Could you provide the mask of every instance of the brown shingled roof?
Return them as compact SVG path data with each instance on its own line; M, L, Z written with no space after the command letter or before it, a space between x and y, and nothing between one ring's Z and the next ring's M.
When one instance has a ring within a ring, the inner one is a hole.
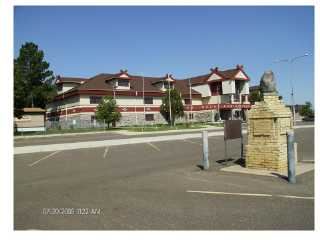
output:
M88 80L87 78L71 77L64 77L58 76L56 80L56 84L69 82L72 83L77 83L81 84L79 83L84 82Z
M100 74L88 79L84 78L59 78L63 82L76 82L81 83L81 81L85 81L83 83L64 93L64 94L73 92L79 90L92 90L113 91L113 87L111 83L107 81L113 78L118 78L120 74L124 73L128 75L130 82L130 90L116 90L117 92L124 91L131 93L139 92L143 92L143 78L144 80L144 91L162 94L164 93L154 84L162 81L170 76L175 82L175 87L180 91L182 95L187 96L189 95L189 78L178 80L176 80L170 75L168 74L164 77L153 77L133 75L129 75L126 70L121 70L120 73L113 74L107 73ZM217 69L219 68L211 69L211 73L190 78L192 86L193 85L205 84L212 73L215 73L222 77L222 80L233 79L237 73L241 71L247 76L244 72L242 66L238 65L235 69L230 69L222 71ZM201 97L200 93L192 89L192 95L195 97Z

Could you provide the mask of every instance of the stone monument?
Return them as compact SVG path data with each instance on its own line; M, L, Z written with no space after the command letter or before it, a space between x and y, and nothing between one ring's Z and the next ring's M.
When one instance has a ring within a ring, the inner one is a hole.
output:
M260 90L263 96L263 101L255 103L249 111L248 114L248 143L246 147L246 161L245 163L247 168L267 170L285 174L287 170L287 150L286 133L293 129L292 114L289 108L284 105L283 101L280 100L276 89L276 83L274 75L272 71L265 71L260 82Z

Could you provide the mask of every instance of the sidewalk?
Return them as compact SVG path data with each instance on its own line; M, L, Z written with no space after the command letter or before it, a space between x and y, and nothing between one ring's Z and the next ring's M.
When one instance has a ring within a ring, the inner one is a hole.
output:
M15 136L14 139L20 139L41 138L46 138L62 136L73 136L84 135L97 134L101 134L106 133L104 134L113 133L129 136L136 135L136 136L141 135L148 135L160 133L160 134L165 133L182 133L195 132L203 130L223 130L223 127L209 126L208 126L204 128L190 129L181 129L175 130L159 131L155 131L137 132L126 130L116 130L100 131L88 132L70 133L52 134L44 135L40 135L20 136Z
M47 152L54 151L69 150L87 148L92 148L114 146L133 144L145 143L167 141L182 140L194 138L201 138L201 134L202 130L209 130L207 129L196 129L192 132L197 131L197 133L190 133L170 135L152 136L141 137L121 139L117 139L94 141L88 141L67 143L57 144L37 145L17 147L14 148L14 154L20 154L40 152ZM208 137L217 136L223 136L225 131L221 130L219 131L212 131L208 133ZM313 128L313 125L307 125L303 126L295 126L295 129L304 128ZM248 130L243 130L243 133L246 134Z

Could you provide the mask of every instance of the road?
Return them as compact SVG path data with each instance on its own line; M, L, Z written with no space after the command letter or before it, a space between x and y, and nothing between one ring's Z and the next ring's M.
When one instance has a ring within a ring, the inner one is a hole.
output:
M314 171L298 176L296 185L290 185L282 178L222 172L218 170L226 165L220 161L224 158L224 144L221 136L209 138L209 153L211 167L209 171L201 171L197 166L202 156L200 139L193 139L165 142L148 143L110 147L83 149L15 155L14 162L14 210L14 229L62 229L149 230L151 229L168 230L273 230L314 229ZM303 159L314 160L314 128L295 129L298 145L303 145ZM233 140L228 143L228 157L235 159L226 164L230 165L239 157L239 140ZM62 210L75 211L63 214ZM254 195L242 195L237 193L249 193Z

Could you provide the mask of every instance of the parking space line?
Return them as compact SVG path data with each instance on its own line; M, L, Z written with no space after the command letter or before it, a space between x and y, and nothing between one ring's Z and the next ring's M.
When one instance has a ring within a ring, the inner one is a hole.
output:
M225 195L229 195L244 196L261 197L275 197L284 198L301 199L310 200L314 200L314 197L299 196L283 195L262 194L256 193L240 193L222 192L204 191L194 191L188 190L185 192L192 193L197 193L208 194Z
M272 195L270 194L262 194L246 193L236 193L224 192L220 192L204 191L188 191L186 192L193 193L203 193L208 194L225 195L234 195L245 196L249 196L266 197L272 197Z
M277 197L288 198L303 199L307 199L314 200L314 197L310 197L298 196L284 195L276 195Z
M202 144L195 142L194 142L190 140L184 139L183 141L185 142L194 144L202 146Z
M106 158L107 155L109 150L109 147L106 147L105 152L104 150L103 158Z
M41 161L47 159L52 156L62 151L56 151L52 153L36 161L31 164L29 164L27 165L31 167L37 164Z
M153 144L149 142L146 143L154 149L160 152L161 151L158 147Z

